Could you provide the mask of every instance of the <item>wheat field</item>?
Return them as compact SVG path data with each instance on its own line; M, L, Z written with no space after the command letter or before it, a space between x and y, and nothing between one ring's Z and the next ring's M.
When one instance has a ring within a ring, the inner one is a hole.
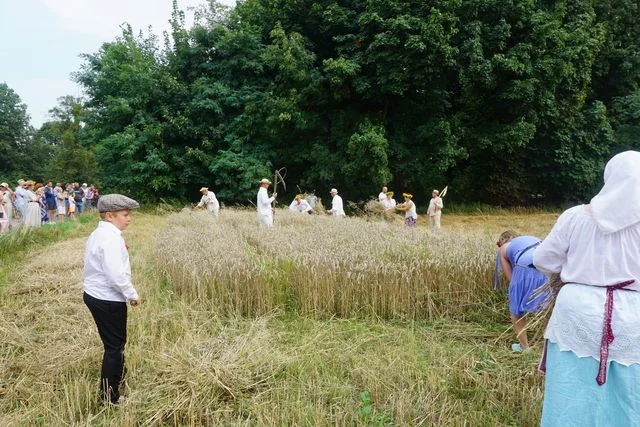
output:
M507 228L544 237L558 214L519 212L485 215L444 215L442 231L431 233L422 223L415 229L384 223L377 217L336 220L329 217L296 215L277 210L274 229L259 229L255 212L227 209L217 218L190 210L169 214L137 214L125 237L130 248L134 282L143 299L140 307L129 309L126 402L115 408L98 407L96 399L102 347L90 315L81 298L83 236L31 250L18 264L3 266L6 279L0 290L0 425L462 425L535 425L539 422L543 378L536 372L537 352L518 356L507 351L514 338L510 330L505 295L490 291L498 234ZM540 326L530 333L539 348Z

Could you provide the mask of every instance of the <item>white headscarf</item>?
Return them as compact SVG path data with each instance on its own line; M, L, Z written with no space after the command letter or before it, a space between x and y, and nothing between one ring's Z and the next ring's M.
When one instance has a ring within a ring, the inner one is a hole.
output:
M591 207L594 219L603 233L613 233L640 222L640 152L634 151L626 151L615 156L607 163L604 173L604 185L600 191L591 201Z

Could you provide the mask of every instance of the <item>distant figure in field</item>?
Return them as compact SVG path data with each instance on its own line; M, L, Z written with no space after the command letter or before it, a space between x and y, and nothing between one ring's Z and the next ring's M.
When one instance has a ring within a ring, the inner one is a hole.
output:
M100 378L100 400L104 403L118 404L120 396L119 388L124 376L124 350L127 339L127 303L134 307L139 305L140 298L131 281L131 271L128 248L121 234L127 228L131 220L131 210L139 207L138 202L120 194L109 194L100 199L97 207L101 220L87 241L84 256L84 268L83 299L94 320L104 348Z
M25 182L26 191L25 194L25 199L27 202L26 215L24 221L24 227L39 227L41 224L41 216L39 200L34 190L35 183L31 180Z
M6 195L9 194L8 185L5 183L1 183L0 186L0 233L7 231L10 224L11 217L9 213L11 211L6 208L6 202L5 204Z
M533 257L535 249L540 245L541 239L531 236L520 236L516 232L509 230L501 234L497 243L498 249L496 260L496 268L494 276L494 289L496 289L500 279L500 270L501 268L509 284L508 294L509 298L509 309L514 330L519 342L512 344L512 351L517 352L527 351L529 347L526 330L524 331L526 325L525 314L538 312L542 307L543 296L537 296L534 300L533 295L534 291L547 282L547 277L533 266Z
M54 193L56 197L57 212L58 222L63 222L65 219L67 207L66 205L68 196L67 192L63 188L59 182L54 189Z
M388 189L387 186L383 186L378 196L378 200L381 204L385 204L384 203L387 198Z
M13 209L13 201L14 195L7 183L0 183L0 204L2 204L4 209L5 215L9 222L9 226L12 226L11 222L13 219L14 210Z
M268 188L271 184L271 181L264 177L260 182L260 187L257 196L257 211L259 222L262 227L268 228L273 226L273 209L271 204L277 197L277 193L274 192L270 198L268 195Z
M213 215L217 217L219 214L220 206L218 201L213 191L210 191L207 187L203 187L199 190L202 194L202 198L196 207L199 208L205 206L208 211Z
M311 214L312 208L310 204L303 198L302 194L297 194L289 207L289 210L294 212Z
M53 184L50 180L46 185L44 190L45 194L45 201L47 213L47 223L54 223L56 214L57 207L55 194Z
M394 198L393 199L394 193L393 191L386 191L385 198L382 202L383 210L382 214L383 220L388 221L392 221L393 217L397 204Z
M336 218L342 218L346 216L345 212L343 208L343 202L342 198L338 194L338 189L333 188L329 191L332 196L332 205L331 209L327 210L327 213L331 215Z
M26 185L26 181L23 179L18 180L18 185L15 190L15 202L16 208L23 223L25 222L27 216L28 202Z
M404 202L396 206L396 210L405 212L405 225L412 228L416 226L418 217L415 203L412 201L413 195L409 193L403 193Z
M443 207L443 203L442 198L439 197L439 191L434 189L432 192L432 198L429 203L427 214L429 218L430 226L431 228L435 228L437 230L441 228L441 222L440 224L441 216L441 211Z
M540 366L541 370L546 371L541 426L639 426L640 420L640 259L638 255L640 246L640 151L626 151L615 156L607 163L604 172L604 185L588 204L575 206L563 212L550 232L535 252L533 261L537 268L548 274L559 274L562 282L544 336L546 344Z

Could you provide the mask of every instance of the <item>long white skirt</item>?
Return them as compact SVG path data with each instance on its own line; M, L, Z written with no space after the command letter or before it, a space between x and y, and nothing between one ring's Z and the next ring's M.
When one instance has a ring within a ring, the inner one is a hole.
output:
M41 224L41 212L39 203L35 202L29 202L27 208L27 212L24 224L27 227L39 227Z

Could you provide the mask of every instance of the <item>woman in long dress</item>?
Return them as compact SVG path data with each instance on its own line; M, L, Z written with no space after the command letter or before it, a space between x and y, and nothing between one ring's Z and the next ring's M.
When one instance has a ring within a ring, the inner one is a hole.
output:
M628 151L615 156L607 163L604 173L604 186L588 205L579 205L569 209L560 216L550 233L534 252L533 261L537 269L547 273L559 273L564 284L560 289L545 332L546 346L540 368L546 372L541 426L638 426L640 416L640 262L640 152Z
M46 187L40 187L36 190L36 194L38 197L38 202L40 206L41 224L44 224L49 222L48 208L47 204L46 193Z
M13 217L13 194L7 183L2 183L0 186L0 203L3 204L5 215L10 224Z
M507 230L501 234L497 243L498 249L496 260L496 268L494 276L494 289L496 289L500 279L501 268L509 284L509 310L513 327L519 342L511 345L512 352L521 352L530 350L525 328L526 324L525 313L536 313L543 308L544 295L537 295L535 291L548 281L547 277L532 266L534 252L541 242L539 238L532 236L522 236L511 230Z
M27 187L26 198L27 202L26 217L24 223L25 227L39 227L41 224L41 208L38 197L34 191L34 181L27 181Z

